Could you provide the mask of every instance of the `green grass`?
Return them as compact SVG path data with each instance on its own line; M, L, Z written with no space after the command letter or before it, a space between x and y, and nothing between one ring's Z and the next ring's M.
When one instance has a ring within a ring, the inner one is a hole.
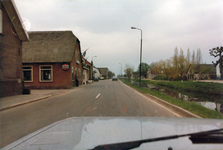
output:
M130 84L130 83L123 80L121 80L122 82L131 87L142 93L146 93L157 97L175 105L180 107L193 113L204 118L219 119L223 119L223 115L221 113L214 110L211 110L193 102L182 101L182 100L174 98L165 94L161 94L159 91L151 90L147 88L139 87L138 85Z
M145 84L153 84L158 86L162 86L176 89L191 92L196 92L217 95L223 95L223 84L219 83L205 82L200 82L186 81L180 82L182 81L158 81L142 80L141 82Z

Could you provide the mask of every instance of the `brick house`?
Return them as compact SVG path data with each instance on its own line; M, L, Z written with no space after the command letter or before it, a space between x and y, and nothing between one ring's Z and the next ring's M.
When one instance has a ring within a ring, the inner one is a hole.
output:
M22 94L22 42L27 41L29 40L28 35L23 26L21 18L13 1L9 0L5 1L0 1L0 97L10 96Z
M96 78L100 78L101 77L101 73L99 69L95 67L93 67L93 76Z
M106 79L108 78L108 68L98 68L100 71L102 75L102 78L103 76L105 80Z
M30 86L31 89L51 89L70 88L82 84L83 78L83 69L80 42L76 36L70 31L37 31L35 32L28 32L30 38L30 42L23 44L23 54L22 58L23 66L23 76L25 84L26 85Z
M88 82L88 80L92 80L92 63L91 63L88 61L86 61L88 60L83 57L82 58L83 66L83 84L89 83Z

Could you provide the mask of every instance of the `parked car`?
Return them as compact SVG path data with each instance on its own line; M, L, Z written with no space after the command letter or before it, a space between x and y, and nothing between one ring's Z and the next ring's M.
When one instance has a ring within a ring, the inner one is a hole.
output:
M100 77L100 80L104 80L104 77Z
M115 77L112 77L112 81L117 81L118 80L117 77L113 76Z
M99 81L99 79L100 78L96 77L95 76L94 81Z

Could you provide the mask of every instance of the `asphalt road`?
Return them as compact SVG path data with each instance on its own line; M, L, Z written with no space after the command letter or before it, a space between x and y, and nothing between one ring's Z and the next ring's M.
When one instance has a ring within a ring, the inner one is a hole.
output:
M37 130L57 121L70 117L93 116L134 116L167 117L177 117L177 114L164 107L157 104L153 102L149 99L123 84L119 81L104 80L98 82L70 90L68 93L62 94L39 101L24 105L20 106L7 110L1 111L0 118L1 127L0 132L1 148Z

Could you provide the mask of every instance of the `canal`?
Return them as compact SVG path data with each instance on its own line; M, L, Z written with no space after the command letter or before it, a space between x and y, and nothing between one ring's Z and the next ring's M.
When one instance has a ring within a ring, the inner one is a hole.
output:
M178 90L164 87L159 86L155 86L151 84L143 84L142 82L141 86L145 88L147 88L158 91L163 94L165 94L177 99L179 99L183 101L192 102L194 102L205 107L209 109L218 111L222 113L223 113L223 96L219 95L213 95L202 93L189 92L183 91ZM138 82L131 81L132 84L134 84L138 85Z

